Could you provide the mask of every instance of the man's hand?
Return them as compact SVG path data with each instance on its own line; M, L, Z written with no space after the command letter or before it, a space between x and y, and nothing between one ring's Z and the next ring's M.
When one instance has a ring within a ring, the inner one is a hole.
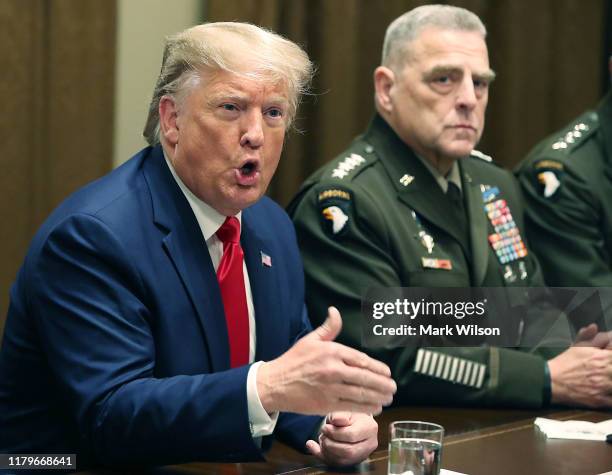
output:
M377 432L378 426L372 416L360 413L339 412L330 414L321 430L318 442L310 440L306 443L306 447L309 452L329 465L338 466L357 464L366 459L378 446Z
M593 323L581 328L576 337L575 346L591 346L591 347L612 349L612 332L599 332L597 324Z
M298 341L292 348L276 359L261 365L257 375L257 391L263 407L268 413L286 411L308 414L324 415L336 411L347 411L377 414L381 412L383 406L390 404L397 386L390 376L391 372L388 366L367 356L366 354L333 341L340 331L342 324L339 312L334 307L330 307L326 321L319 327Z
M552 390L552 402L557 404L576 405L600 408L612 408L612 350L585 346L573 346L556 357L548 361L551 376Z

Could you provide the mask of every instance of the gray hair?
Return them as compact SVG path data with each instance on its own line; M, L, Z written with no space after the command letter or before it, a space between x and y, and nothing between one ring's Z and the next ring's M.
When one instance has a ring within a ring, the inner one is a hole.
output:
M287 87L289 106L287 125L289 126L296 112L301 97L308 89L314 72L314 68L305 51L296 44L275 33L251 24L234 22L217 22L198 25L166 38L161 70L155 86L143 135L150 145L156 145L160 141L159 104L162 97L167 94L180 102L193 86L197 85L206 72L226 71L240 76L269 81L273 83L283 82Z
M387 29L384 40L381 64L392 69L403 65L410 52L409 45L424 29L431 27L480 33L484 39L487 33L484 25L477 15L463 8L447 5L424 5L405 13L393 21Z

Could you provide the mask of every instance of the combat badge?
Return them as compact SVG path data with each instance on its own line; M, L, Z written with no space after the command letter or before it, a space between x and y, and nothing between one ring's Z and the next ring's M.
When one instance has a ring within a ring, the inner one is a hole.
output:
M421 257L421 264L424 269L452 270L452 263L450 259L444 259L432 257L429 256L433 253L435 245L434 238L424 228L419 217L414 210L411 210L411 214L417 226L418 232L415 237L419 239L420 242L426 250L429 255L425 257Z
M319 192L317 196L318 207L323 226L327 233L333 236L340 236L344 234L348 227L351 203L351 195L348 191L338 187L334 187L325 189Z
M432 254L435 244L434 239L424 228L418 216L414 210L411 211L412 216L418 228L418 232L417 236L422 244L425 248L427 250L428 254Z
M533 165L537 173L537 179L541 186L541 192L545 198L550 198L555 194L561 185L561 179L564 172L564 166L562 163L555 160L545 159L547 160L540 160Z

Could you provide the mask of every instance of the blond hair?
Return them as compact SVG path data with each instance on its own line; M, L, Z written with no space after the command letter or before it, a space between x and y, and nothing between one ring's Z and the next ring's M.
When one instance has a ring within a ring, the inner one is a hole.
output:
M161 70L153 94L143 135L150 145L159 144L159 104L162 97L167 94L180 102L190 89L201 81L207 72L226 71L234 74L276 83L284 83L287 89L289 104L288 127L294 117L301 97L308 89L313 73L313 66L304 50L294 43L273 32L251 24L234 22L217 22L198 25L166 38Z

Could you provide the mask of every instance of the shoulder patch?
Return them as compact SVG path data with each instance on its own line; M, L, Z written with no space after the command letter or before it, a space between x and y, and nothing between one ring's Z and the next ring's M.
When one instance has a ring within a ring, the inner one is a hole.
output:
M537 170L560 170L560 171L564 170L564 164L560 161L549 159L543 159L535 162L533 167Z
M351 172L366 163L366 159L358 154L352 153L346 157L338 163L331 173L332 178L342 179L346 177Z
M321 224L327 234L335 237L343 235L346 231L348 227L350 217L352 201L352 194L347 190L335 186L321 189L317 194L317 202Z
M543 159L534 162L533 166L535 175L540 186L540 191L543 197L548 198L553 197L561 185L564 174L564 164L560 161L552 159Z
M351 197L349 192L347 191L335 188L331 188L323 191L319 192L318 197L318 202L324 201L333 198L337 198L345 200L350 201Z
M573 123L561 131L559 136L550 146L552 150L566 154L575 148L594 133L597 129L599 124L599 118L597 112L589 112L578 118L574 123Z
M546 198L551 198L557 191L561 185L562 173L557 170L549 170L537 172L537 177L539 184L540 182L542 195Z

